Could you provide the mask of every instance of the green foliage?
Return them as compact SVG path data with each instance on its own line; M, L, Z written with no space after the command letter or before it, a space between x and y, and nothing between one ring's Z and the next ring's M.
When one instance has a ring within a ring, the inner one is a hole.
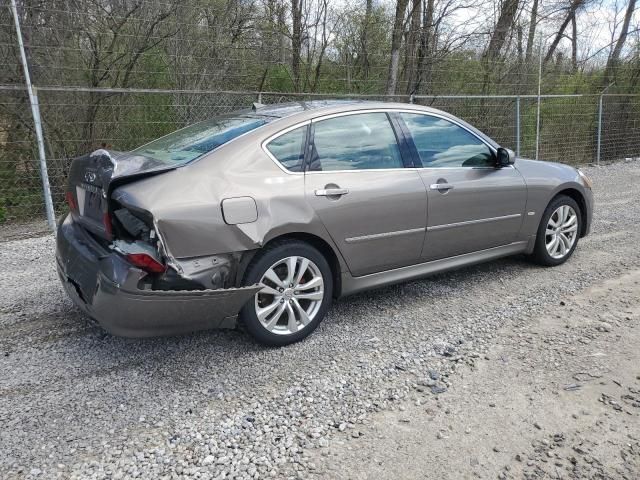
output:
M293 91L293 84L289 70L286 66L278 64L268 68L267 81L268 90L278 92L289 92Z

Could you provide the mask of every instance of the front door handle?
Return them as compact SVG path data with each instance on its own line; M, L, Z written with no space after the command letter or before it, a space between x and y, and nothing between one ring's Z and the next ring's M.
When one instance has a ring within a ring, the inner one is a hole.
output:
M432 190L436 190L440 191L443 190L450 190L454 188L454 186L450 184L446 183L436 183L430 185L430 189Z
M328 188L326 189L319 189L315 190L315 195L318 196L325 196L329 197L334 196L340 196L345 195L349 193L349 190L344 188Z

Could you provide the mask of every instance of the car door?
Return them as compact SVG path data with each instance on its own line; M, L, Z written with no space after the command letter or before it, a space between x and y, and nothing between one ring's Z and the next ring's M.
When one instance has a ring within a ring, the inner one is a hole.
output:
M482 139L464 126L449 119L433 115L413 113L399 113L400 124L410 137L409 143L422 164L418 171L427 189L428 203L427 231L421 258L425 262L508 244L516 240L521 227L526 205L527 192L523 176L512 166L499 168L495 167L495 151Z
M426 228L426 192L419 174L414 168L406 168L399 144L388 114L383 111L361 113L355 112L317 119L312 122L312 135L305 175L305 197L322 221L344 258L352 274L358 276L419 262Z

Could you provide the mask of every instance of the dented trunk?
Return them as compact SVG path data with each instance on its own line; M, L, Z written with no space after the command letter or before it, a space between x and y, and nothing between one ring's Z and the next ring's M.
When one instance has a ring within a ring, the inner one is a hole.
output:
M98 237L110 241L113 237L113 215L115 208L110 199L111 193L115 187L134 180L175 169L176 165L133 153L127 153L104 150L98 150L90 154L74 159L70 169L66 197L74 220Z
M256 286L235 288L235 275L239 256L231 254L189 259L175 259L167 251L149 206L141 206L114 192L118 187L172 170L178 166L136 154L100 150L72 161L67 192L70 214L58 225L57 246L58 270L63 286L73 301L112 334L127 336L142 336L172 334L210 328L234 328L239 309L261 288Z

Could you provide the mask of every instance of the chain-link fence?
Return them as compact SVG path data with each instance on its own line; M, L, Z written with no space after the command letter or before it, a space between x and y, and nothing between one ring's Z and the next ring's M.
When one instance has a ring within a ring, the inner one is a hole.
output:
M597 68L578 70L559 61L543 67L542 49L538 52L540 59L508 57L489 62L472 49L453 52L423 52L419 47L418 31L407 30L397 88L387 87L390 53L384 40L389 23L383 8L365 21L366 30L351 35L347 31L360 14L348 9L344 25L337 14L335 24L343 27L328 35L307 24L306 54L302 55L288 31L287 9L270 11L237 1L231 10L226 3L165 0L138 0L134 2L27 2L11 0L0 5L0 207L0 225L50 219L64 210L64 187L71 159L101 147L125 151L186 125L219 114L249 107L253 102L272 103L328 98L394 101L432 106L457 115L524 157L575 164L606 162L640 155L640 95L620 94L532 95L536 92L601 91L601 87L579 90L580 85L601 85ZM614 70L618 92L636 92L633 63ZM385 91L430 93L426 95L381 95ZM300 93L258 92L253 89L335 93ZM325 12L329 3L320 3Z
M249 107L254 102L275 103L337 97L333 95L279 93L148 90L121 90L52 87L37 89L44 134L46 161L54 206L57 214L64 210L64 188L70 161L74 157L101 147L119 150L128 150L181 127L219 114ZM385 100L426 105L447 111L473 124L500 143L526 157L550 160L577 165L610 161L640 156L640 96L617 95L517 96L366 96L348 95L341 98L369 100ZM6 85L0 89L0 223L27 221L44 218L45 213L37 146L28 96L25 89Z

